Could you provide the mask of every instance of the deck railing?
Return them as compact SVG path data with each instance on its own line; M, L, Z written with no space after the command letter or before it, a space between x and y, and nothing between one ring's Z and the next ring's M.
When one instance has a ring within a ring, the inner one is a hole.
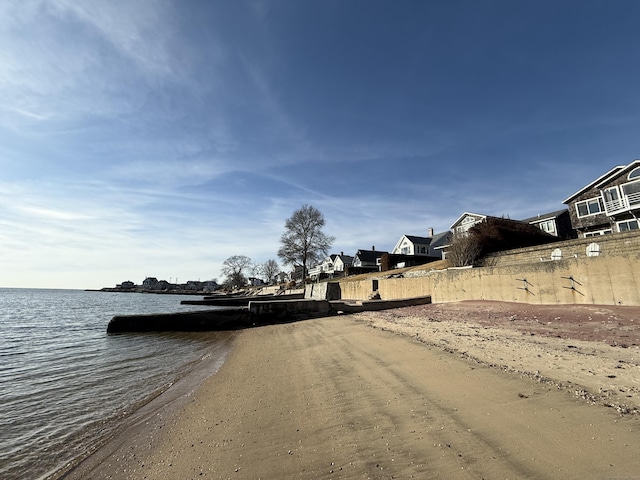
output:
M609 215L614 214L640 206L640 193L633 193L631 194L622 196L621 198L609 201L604 202L605 206L606 213Z

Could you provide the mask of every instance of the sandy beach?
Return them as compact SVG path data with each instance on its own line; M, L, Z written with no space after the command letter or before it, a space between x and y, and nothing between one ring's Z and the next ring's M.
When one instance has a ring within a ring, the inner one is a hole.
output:
M235 339L233 350L224 365L177 409L159 410L145 422L125 432L65 477L71 479L301 479L314 478L573 479L640 479L640 415L640 325L640 307L538 306L484 302L462 302L347 315L241 331Z

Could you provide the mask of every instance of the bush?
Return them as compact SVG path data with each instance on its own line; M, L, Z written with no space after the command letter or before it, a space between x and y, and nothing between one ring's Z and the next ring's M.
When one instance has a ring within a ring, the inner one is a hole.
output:
M550 243L558 241L557 237L548 234L537 227L523 222L501 218L490 218L470 228L470 233L476 237L480 246L479 258L485 256L491 253L508 250Z
M458 267L472 265L479 259L492 253L508 250L556 242L558 238L544 232L537 227L526 223L508 219L492 217L488 217L485 221L477 224L470 228L466 234L455 234L451 245L447 251L447 257L453 265Z

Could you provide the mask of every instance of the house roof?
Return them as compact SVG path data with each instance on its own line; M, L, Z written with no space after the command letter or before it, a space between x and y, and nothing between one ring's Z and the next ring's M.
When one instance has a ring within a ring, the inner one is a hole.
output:
M603 182L622 170L626 168L626 166L616 166L581 189L563 201L562 203L567 204L577 197L581 195L593 187ZM639 162L637 160L631 163Z
M356 256L362 261L374 262L384 254L389 252L373 250L357 250Z
M429 245L431 249L436 249L441 248L449 244L450 242L451 231L449 230L435 234L431 237L426 237L407 235L403 235L398 242L392 251L396 251L400 246L404 238L406 238L414 244L422 244Z
M551 219L556 218L563 214L568 212L568 209L559 210L552 212L543 214L539 214L536 216L521 220L523 222L528 223L532 223Z
M441 248L449 244L451 240L451 231L446 231L434 235L431 240L431 247L435 249Z
M621 169L613 173L594 186L597 188L604 186L608 182L628 173L629 173L640 165L640 160L635 160L629 164Z
M451 226L450 229L454 229L456 225L458 225L464 218L468 216L481 217L484 221L488 216L486 215L468 212L464 212Z
M431 237L425 237L409 235L404 235L404 237L405 237L413 243L416 244L416 243L421 244L427 244L427 245L431 243L432 239Z
M334 262L337 256L339 255L335 254L332 254L328 256L323 258L322 261L317 264L319 266L325 263L326 262Z
M429 245L431 242L431 237L423 237L410 235L406 235L406 234L401 236L392 251L393 252L397 251L403 243L405 238L415 245L416 244Z
M353 256L345 255L336 255L336 259L339 257L344 264L349 264L353 262Z

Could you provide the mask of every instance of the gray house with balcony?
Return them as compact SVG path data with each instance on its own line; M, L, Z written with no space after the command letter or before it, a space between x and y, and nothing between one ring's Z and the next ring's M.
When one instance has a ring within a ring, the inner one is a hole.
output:
M639 229L640 207L640 160L636 160L625 166L616 166L562 202L568 206L572 225L580 237L589 237L629 231Z

